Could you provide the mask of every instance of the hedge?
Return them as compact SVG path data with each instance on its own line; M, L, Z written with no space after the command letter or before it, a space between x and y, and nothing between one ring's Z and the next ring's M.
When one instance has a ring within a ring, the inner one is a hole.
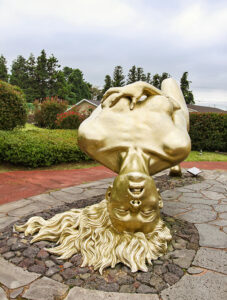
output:
M77 144L77 130L46 130L28 130L0 131L0 162L8 162L14 164L21 165L34 168L34 167L47 166L63 162L76 162L89 160L89 157L80 150Z
M211 113L190 113L190 129L189 134L191 138L192 144L192 150L196 150L217 151L227 152L227 114Z

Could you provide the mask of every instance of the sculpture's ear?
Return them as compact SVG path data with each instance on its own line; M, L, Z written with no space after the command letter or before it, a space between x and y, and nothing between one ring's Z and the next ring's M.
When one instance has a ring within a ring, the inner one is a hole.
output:
M157 188L157 190L159 197L158 195L159 203L159 207L160 209L163 208L163 202L162 197L161 197L159 188Z
M110 185L107 190L106 193L106 200L109 201L110 201L111 197L111 194L113 186L111 185Z

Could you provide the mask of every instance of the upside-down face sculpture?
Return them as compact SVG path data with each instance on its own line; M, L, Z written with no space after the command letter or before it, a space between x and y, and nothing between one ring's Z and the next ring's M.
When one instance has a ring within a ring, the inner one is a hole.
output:
M108 201L108 210L112 224L117 231L121 232L125 231L128 232L142 232L145 234L153 231L160 217L159 208L162 208L162 201L158 191L152 178L148 175L136 172L134 172L117 176L113 184L113 187L109 187L106 193L106 198Z

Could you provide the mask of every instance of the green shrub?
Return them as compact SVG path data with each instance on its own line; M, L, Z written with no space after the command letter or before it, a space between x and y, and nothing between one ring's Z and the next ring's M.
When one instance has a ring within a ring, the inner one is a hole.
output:
M25 97L23 93L20 89L19 87L11 85L5 82L1 81L0 82L0 129L3 130L11 130L17 127L21 127L25 125L27 118L27 114Z
M52 97L50 98L46 98L41 104L37 99L34 103L35 107L35 113L34 115L35 123L40 127L52 129L56 128L56 123L55 123L57 115L58 114L64 112L67 108L67 102L59 99L56 97Z
M192 150L197 150L218 151L222 151L227 152L227 114L209 113L190 113L190 129L189 133L191 138L192 144Z
M9 132L10 131L0 131L0 161L35 168L33 167L48 166L63 162L77 162L89 160L89 157L80 150L77 144L77 130L52 130L44 129L42 130L17 130Z

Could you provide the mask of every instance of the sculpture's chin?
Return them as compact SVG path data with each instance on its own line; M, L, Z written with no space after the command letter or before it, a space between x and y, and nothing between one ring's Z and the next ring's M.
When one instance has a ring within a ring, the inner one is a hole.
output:
M130 233L132 232L124 232L120 233L112 226L107 209L107 200L101 202L83 209L75 209L56 215L51 219L46 221L40 217L33 217L25 224L21 226L15 226L16 230L25 232L25 235L38 233L31 242L43 240L49 240L57 242L59 246L46 250L54 254L60 255L60 259L66 259L79 252L81 252L83 259L82 267L87 266L92 266L97 269L102 273L103 269L109 266L113 268L117 263L121 262L131 268L132 272L140 271L147 271L146 263L151 264L151 260L156 259L167 251L167 243L171 238L170 231L160 218L155 228L151 233L145 234L142 232Z

